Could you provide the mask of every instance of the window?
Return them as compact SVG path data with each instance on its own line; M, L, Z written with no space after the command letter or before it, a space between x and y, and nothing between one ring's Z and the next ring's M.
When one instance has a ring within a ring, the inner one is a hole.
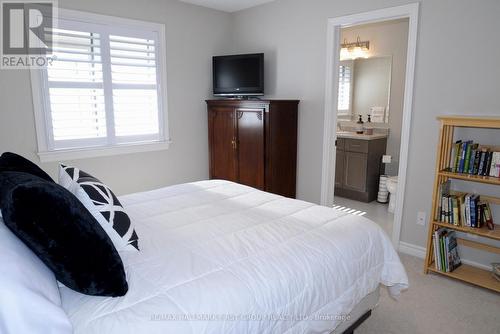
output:
M34 97L39 151L42 160L50 160L83 157L135 151L166 148L168 144L165 79L164 25L156 24L72 11L60 10L57 28L53 28L45 33L54 41L53 61L46 69L33 71L32 76Z
M339 75L338 108L338 115L351 115L351 109L352 87L352 62L346 61L342 61L339 67Z

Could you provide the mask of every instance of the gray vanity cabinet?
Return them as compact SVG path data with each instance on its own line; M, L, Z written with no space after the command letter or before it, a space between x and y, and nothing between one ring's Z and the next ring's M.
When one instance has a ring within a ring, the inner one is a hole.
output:
M376 199L378 190L378 183L381 166L382 155L385 153L387 140L386 138L370 139L359 139L341 138L337 140L337 147L335 181L335 195L365 202L370 202Z
M340 187L342 186L343 182L343 172L338 172L344 170L345 152L342 150L337 149L336 162L335 184L335 188Z
M342 187L347 190L350 190L358 192L367 192L367 183L368 159L367 154L363 153L351 152L345 152L344 164L343 183Z

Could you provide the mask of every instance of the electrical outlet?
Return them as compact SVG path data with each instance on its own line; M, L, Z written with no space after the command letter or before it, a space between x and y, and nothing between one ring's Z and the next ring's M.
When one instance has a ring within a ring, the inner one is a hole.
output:
M425 226L426 224L426 212L423 212L421 211L417 213L417 222L416 220L417 225Z

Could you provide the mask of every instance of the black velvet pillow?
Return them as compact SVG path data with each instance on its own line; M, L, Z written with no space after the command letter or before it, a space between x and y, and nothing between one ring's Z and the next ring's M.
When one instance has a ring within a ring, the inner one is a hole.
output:
M0 157L0 172L5 171L23 172L37 176L47 181L54 182L52 178L38 166L29 160L21 156L11 152L4 152Z
M57 279L69 288L88 295L103 296L123 296L128 290L123 264L111 241L100 225L77 198L67 190L57 184L26 173L14 172L0 172L0 202L4 223L16 235L53 271Z

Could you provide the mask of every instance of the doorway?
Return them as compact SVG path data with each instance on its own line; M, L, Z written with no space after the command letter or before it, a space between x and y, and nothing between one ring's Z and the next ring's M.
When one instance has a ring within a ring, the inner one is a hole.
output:
M352 89L347 93L342 91L341 85L346 85L347 69L342 69L341 56L341 48L345 59L345 48L352 47L352 51L355 55L352 60L366 58L361 51L369 49L369 43L360 36L351 41L342 39L342 29L396 20L407 20L408 29L406 51L406 62L404 68L404 91L402 92L401 129L397 171L398 187L394 202L395 208L391 234L393 243L396 249L399 245L404 198L411 118L418 18L418 3L406 5L346 16L328 19L327 48L327 62L325 104L325 115L322 174L321 204L333 207L335 190L341 189L335 186L336 180L338 185L339 179L336 173L336 168L346 163L344 155L341 162L336 159L336 145L339 139L337 135L338 125L342 123L342 118L347 116L352 123L352 111L345 107L351 105L345 101L352 95ZM390 119L390 104L385 105L381 102L371 103L370 113L379 120ZM355 142L361 147L350 147L348 152L357 165L366 163L362 154L368 152L370 146L363 142ZM345 178L347 191L356 190L360 191L359 182L360 177L369 178L360 171ZM386 63L388 55L377 55L379 67ZM353 121L351 130L356 130L357 125ZM377 175L385 173L385 165L383 170L377 171ZM368 62L357 66L368 68ZM373 194L366 194L367 198L372 198ZM368 173L373 173L373 169L367 169ZM359 210L354 210L362 213L367 211ZM347 145L345 141L341 145Z

